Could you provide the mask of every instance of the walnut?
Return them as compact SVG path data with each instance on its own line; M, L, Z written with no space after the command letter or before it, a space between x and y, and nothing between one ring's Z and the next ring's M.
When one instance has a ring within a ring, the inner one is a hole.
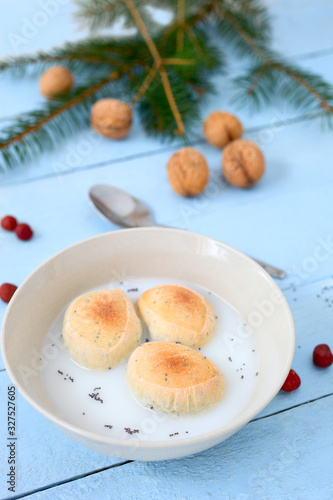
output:
M72 74L70 70L63 66L54 66L45 71L41 77L39 84L41 93L47 98L50 99L56 98L58 95L68 93L72 88L74 83L74 79Z
M214 146L221 149L225 147L230 142L241 137L243 133L243 128L241 123L236 116L224 111L214 111L204 120L203 131L207 141Z
M254 142L241 139L237 139L226 146L223 153L222 164L223 173L227 181L236 186L244 188L252 186L263 176L265 169L265 162L264 157L259 147Z
M168 176L171 186L176 193L182 196L192 197L201 193L205 188L209 179L209 169L206 161L203 155L195 149L188 147L184 147L171 156L168 163Z
M98 101L92 106L91 113L91 127L98 133L106 137L113 139L121 139L128 135L132 124L132 110L127 104L119 100L111 98L106 98Z

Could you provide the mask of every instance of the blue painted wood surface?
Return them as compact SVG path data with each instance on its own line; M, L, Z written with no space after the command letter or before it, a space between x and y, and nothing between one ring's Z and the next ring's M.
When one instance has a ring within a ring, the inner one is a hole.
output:
M134 462L78 480L74 491L73 484L66 484L35 494L34 497L41 500L52 499L65 500L74 495L81 500L91 500L97 492L104 500L134 500L138 498L182 499L205 500L217 499L226 500L282 500L299 499L303 500L331 498L331 470L327 461L326 451L331 445L333 434L331 422L333 409L332 398L326 398L279 414L274 417L252 422L224 443L197 455L173 461L149 463ZM301 429L298 434L294 429Z
M195 200L181 199L168 186L165 167L170 154L178 145L169 146L145 136L137 119L127 142L114 142L101 139L88 130L62 144L59 150L51 152L36 161L0 176L0 214L11 213L32 225L36 236L29 242L20 242L11 234L0 233L0 281L19 283L46 258L70 244L90 236L115 229L95 213L87 201L87 191L93 183L108 182L128 190L146 201L152 207L159 222L189 229L219 239L263 260L271 262L287 270L289 276L279 283L289 301L296 324L297 346L293 365L303 379L300 389L290 394L280 392L255 420L225 443L199 455L167 463L131 463L118 466L121 461L97 454L69 440L44 419L18 395L18 443L19 465L16 495L21 497L30 492L32 498L72 499L93 499L97 494L104 499L160 498L165 499L233 499L237 500L331 498L333 389L332 367L326 371L315 368L311 360L313 346L323 342L332 343L333 275L333 249L322 262L315 259L317 246L330 245L333 239L332 222L333 211L332 196L333 179L332 134L322 131L317 119L306 120L279 100L256 115L230 106L231 78L215 77L220 93L209 100L202 116L215 109L224 108L237 112L246 127L246 135L260 144L267 159L267 172L261 183L247 191L224 186L220 171L221 153L203 142L200 129L196 132L197 148L205 154L212 172L209 189ZM333 83L333 41L332 37L333 3L326 0L266 0L274 17L274 47L306 68L318 72ZM31 19L41 9L39 0L13 0L1 6L1 33L0 56L48 48L81 37L69 17L74 8L70 2L54 0L60 9L25 44L15 47L11 41L10 33L22 34L25 19ZM33 108L41 100L35 78L21 80L6 78L0 81L0 126L13 115ZM10 497L4 478L7 472L5 456L6 408L3 404L0 408L1 445L0 498ZM0 398L5 401L9 380L0 359ZM231 64L231 75L238 75L242 69L238 61ZM0 303L1 320L6 306Z

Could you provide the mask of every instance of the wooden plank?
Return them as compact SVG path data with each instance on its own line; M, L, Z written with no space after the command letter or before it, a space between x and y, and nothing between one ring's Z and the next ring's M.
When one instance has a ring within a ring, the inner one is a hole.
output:
M2 5L2 12L3 28L1 35L0 57L20 55L23 53L32 53L39 50L48 50L55 46L62 44L64 40L73 41L83 37L87 35L87 30L76 31L76 26L73 22L72 16L76 9L72 2L65 0L56 0L49 2L41 0L30 0L28 3L23 0L12 0L11 2L7 2Z
M295 322L296 332L296 348L294 360L292 366L301 378L301 385L299 389L291 393L280 391L267 407L258 416L269 415L313 399L333 393L333 366L326 369L316 367L312 361L312 354L315 346L322 343L328 343L333 350L332 336L333 326L332 310L333 306L333 278L328 279L301 286L292 286L284 292L291 308Z
M272 16L274 29L273 48L287 55L297 56L297 55L327 50L332 48L332 37L330 33L333 17L333 6L331 0L323 0L320 2L309 0L276 0L266 0L265 3L267 5Z
M177 460L161 462L135 462L69 483L36 493L31 497L35 500L60 500L74 497L83 500L91 500L98 493L101 498L109 500L158 498L162 500L179 499L204 500L218 499L225 500L250 500L254 499L287 500L292 498L317 500L331 497L332 442L333 436L332 420L333 400L332 396L268 418L251 423L224 443L197 455Z

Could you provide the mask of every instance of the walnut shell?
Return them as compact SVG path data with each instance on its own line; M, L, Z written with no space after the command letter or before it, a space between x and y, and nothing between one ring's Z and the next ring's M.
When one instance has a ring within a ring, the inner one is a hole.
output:
M44 72L40 79L39 85L41 93L48 99L52 99L56 97L61 94L64 94L70 91L73 86L74 82L73 76L71 72L68 68L58 65L60 66L54 66L50 68Z
M204 122L203 127L203 131L207 141L214 146L221 149L233 140L240 138L243 133L243 128L241 123L236 116L224 111L215 111L208 116Z
M265 169L265 162L263 154L258 146L254 142L241 139L237 139L226 146L226 147L223 153L222 166L223 174L228 182L238 187L245 188L253 185L263 176Z
M209 179L209 169L206 161L203 155L195 149L188 147L184 147L172 155L169 160L167 168L169 181L173 190L179 195L189 197L195 196L201 193L205 188Z
M92 106L91 113L91 127L98 133L106 137L113 139L121 139L128 135L132 124L132 110L127 104L119 100L111 98L106 98L98 101Z

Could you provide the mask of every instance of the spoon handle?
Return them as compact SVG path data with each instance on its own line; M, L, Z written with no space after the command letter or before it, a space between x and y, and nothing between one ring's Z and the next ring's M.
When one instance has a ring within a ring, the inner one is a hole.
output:
M252 260L253 260L257 263L273 277L280 279L283 279L286 275L285 271L282 270L264 262L252 257L251 256Z
M286 275L285 271L282 270L255 258L251 257L251 258L265 270L274 278L283 279ZM155 226L153 227L158 227L171 228L171 226L162 225L155 222L154 221L151 225Z

